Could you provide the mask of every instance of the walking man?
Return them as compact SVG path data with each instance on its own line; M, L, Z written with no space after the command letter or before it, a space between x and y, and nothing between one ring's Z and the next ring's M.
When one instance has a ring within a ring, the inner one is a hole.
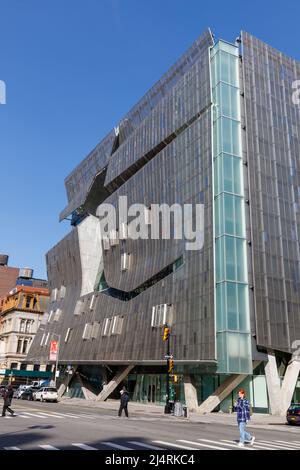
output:
M4 392L3 397L4 403L2 412L2 416L6 416L6 410L8 410L11 415L14 416L15 416L14 412L10 407L12 401L13 395L13 389L12 385L9 385L7 389Z
M124 389L120 391L121 395L120 404L118 415L120 417L121 417L123 409L127 418L129 417L128 414L128 405L129 397L128 393L125 388Z
M244 447L245 443L246 442L250 443L251 446L253 446L256 437L250 435L246 430L246 426L250 418L250 406L249 402L246 398L245 391L244 389L240 389L238 393L238 399L234 406L234 409L237 413L237 421L239 429L240 435L240 439L238 445L240 447Z

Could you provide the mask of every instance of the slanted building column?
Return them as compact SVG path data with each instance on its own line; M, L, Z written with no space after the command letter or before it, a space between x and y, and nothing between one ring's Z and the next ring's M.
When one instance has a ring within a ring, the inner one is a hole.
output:
M198 407L197 391L195 386L194 386L192 382L191 377L189 374L185 374L184 377L184 389L185 399L186 405L190 412L191 411L196 411Z

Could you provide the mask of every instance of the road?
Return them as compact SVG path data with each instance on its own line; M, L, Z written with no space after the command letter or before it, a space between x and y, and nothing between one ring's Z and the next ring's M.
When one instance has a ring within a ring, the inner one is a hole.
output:
M171 416L151 416L138 413L131 413L128 419L123 416L119 418L113 410L96 409L62 403L51 403L29 402L21 400L14 400L12 406L16 413L17 417L0 417L0 450L120 450L146 450L151 451L169 449L176 450L236 450L240 452L260 450L300 450L300 428L285 426L281 429L275 430L253 428L249 426L248 430L256 436L255 447L238 448L235 442L238 438L237 427L222 424L193 422Z

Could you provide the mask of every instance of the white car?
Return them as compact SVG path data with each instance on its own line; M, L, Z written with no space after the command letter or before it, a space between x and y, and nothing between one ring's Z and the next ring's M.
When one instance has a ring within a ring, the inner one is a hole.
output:
M58 398L58 396L57 389L52 387L42 387L33 394L33 399L36 400L40 400L41 402L46 401L50 401L57 402Z

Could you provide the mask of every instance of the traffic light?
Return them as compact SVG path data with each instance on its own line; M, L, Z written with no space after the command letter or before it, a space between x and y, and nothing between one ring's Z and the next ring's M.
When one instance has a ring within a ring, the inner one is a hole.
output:
M164 341L167 341L169 339L170 333L170 328L168 327L164 327L163 338Z
M174 374L173 377L174 383L177 383L178 381L178 375Z
M174 362L173 358L170 358L168 362L168 371L170 374L173 370L174 366Z

